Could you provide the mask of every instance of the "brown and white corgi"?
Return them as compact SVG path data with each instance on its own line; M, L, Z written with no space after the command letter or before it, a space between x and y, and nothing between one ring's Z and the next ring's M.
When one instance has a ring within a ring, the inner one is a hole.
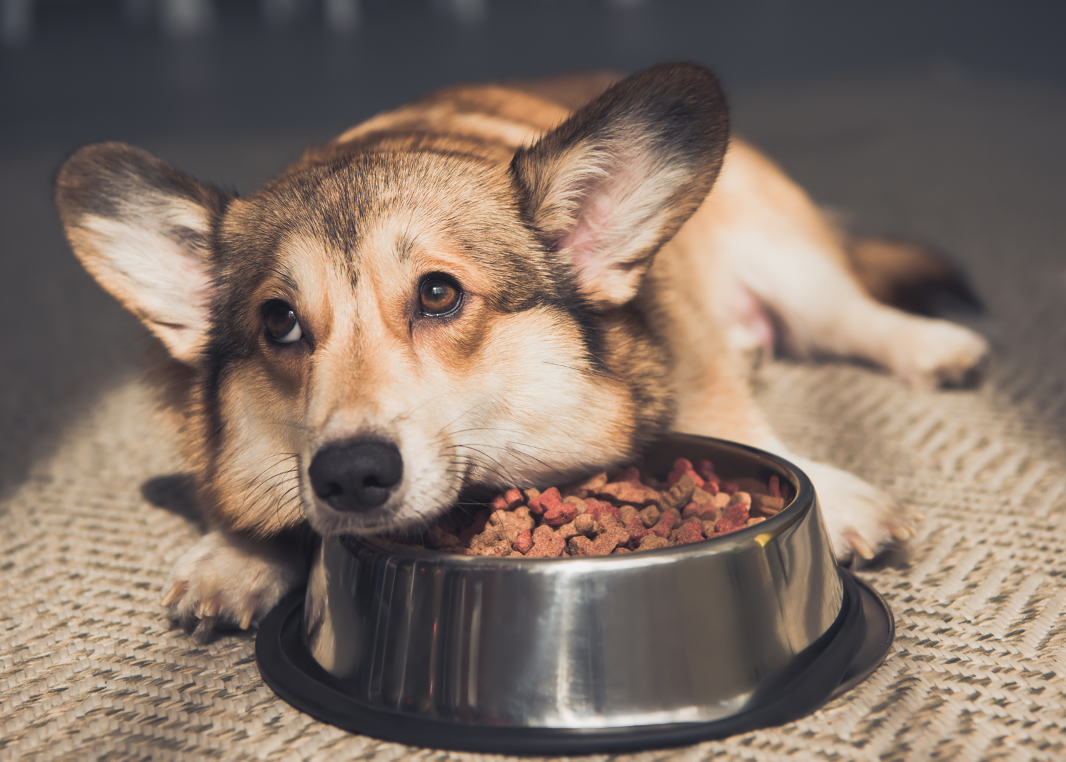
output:
M794 455L783 446L753 402L746 358L775 342L800 355L862 358L922 386L966 382L988 352L985 341L967 328L899 311L871 297L847 253L864 245L841 236L800 189L768 160L729 132L726 104L714 76L696 65L663 65L619 81L605 75L447 89L372 119L306 155L251 196L236 196L199 183L143 151L120 144L89 145L73 153L58 173L55 198L72 248L91 274L150 329L169 353L166 401L180 422L185 450L214 529L178 562L163 600L173 618L246 627L306 576L306 559L293 539L307 526L319 533L369 533L428 524L470 490L555 484L624 462L669 429L739 440L794 459L814 480L837 555L870 557L887 544L913 536L911 520L891 498L855 476Z

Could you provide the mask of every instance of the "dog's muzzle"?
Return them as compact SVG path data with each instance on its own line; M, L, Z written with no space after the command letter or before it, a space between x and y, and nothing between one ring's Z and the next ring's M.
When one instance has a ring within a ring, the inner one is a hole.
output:
M308 472L312 488L318 497L336 510L346 512L367 512L384 504L401 481L403 473L403 460L398 448L390 442L379 440L357 440L352 442L326 446L319 450L312 460Z

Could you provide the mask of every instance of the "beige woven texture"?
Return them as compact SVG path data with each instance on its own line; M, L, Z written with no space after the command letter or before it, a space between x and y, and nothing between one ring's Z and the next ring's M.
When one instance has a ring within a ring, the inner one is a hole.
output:
M866 570L862 575L889 601L897 620L897 639L886 662L867 682L806 719L780 727L686 748L641 753L633 759L905 759L1066 759L1066 531L1066 418L1066 226L1062 190L1066 169L1066 97L1062 92L969 80L944 72L924 72L873 83L840 83L752 95L735 104L739 127L775 153L824 202L851 210L863 228L904 233L936 243L955 254L986 301L990 316L978 324L996 343L994 363L980 389L954 392L919 392L872 370L845 364L774 363L761 372L758 389L784 438L799 451L836 463L883 487L926 516L908 559ZM0 757L144 759L469 759L473 756L417 749L355 736L315 721L282 702L259 680L251 636L227 636L201 648L162 618L159 597L171 563L198 535L165 434L156 427L137 377L128 373L112 381L63 425L60 437L3 494L0 515ZM16 459L22 444L6 441L0 454Z

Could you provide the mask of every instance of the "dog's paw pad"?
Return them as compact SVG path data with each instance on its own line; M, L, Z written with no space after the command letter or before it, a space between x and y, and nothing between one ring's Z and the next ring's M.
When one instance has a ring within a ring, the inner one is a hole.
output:
M306 578L307 562L302 553L280 543L258 542L220 532L212 532L204 537L178 560L166 587L162 602L170 618L185 627L192 627L195 637L202 641L210 638L216 630L234 627L245 630L267 613L283 596Z

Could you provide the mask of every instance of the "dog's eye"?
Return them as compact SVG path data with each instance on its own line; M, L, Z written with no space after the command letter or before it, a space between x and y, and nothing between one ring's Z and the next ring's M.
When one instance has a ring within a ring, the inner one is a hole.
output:
M265 304L262 310L262 316L265 329L270 338L279 344L289 344L299 341L303 335L302 330L292 307L284 301L278 300L271 300Z
M442 274L435 274L424 279L420 286L419 292L421 313L426 316L433 317L443 317L455 313L462 303L463 293L458 283L450 277Z

